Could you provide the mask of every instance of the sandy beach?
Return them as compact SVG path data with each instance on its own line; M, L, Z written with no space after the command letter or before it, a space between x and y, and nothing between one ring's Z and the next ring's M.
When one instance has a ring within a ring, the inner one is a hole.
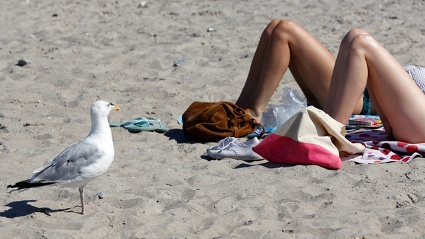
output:
M425 1L379 0L339 1L335 0L279 1L169 0L147 1L125 0L117 1L21 0L3 2L0 11L0 186L4 189L0 196L0 238L368 238L425 238L425 160L419 157L408 163L393 163L365 165L344 161L342 169L335 171L316 166L294 166L271 164L264 160L251 163L232 159L212 160L205 156L206 149L216 143L199 143L184 135L177 119L193 101L235 101L244 84L259 37L266 24L274 18L294 20L305 27L335 55L342 37L350 28L363 28L381 42L401 64L425 65ZM7 185L30 177L33 171L51 160L67 147L83 139L90 130L90 105L99 98L120 105L122 110L109 115L110 122L128 121L138 117L157 117L171 130L163 134L154 132L130 133L122 128L112 128L115 151L115 159L108 171L86 186L86 214L81 216L78 189L52 186L11 193L6 192ZM297 87L288 71L272 99L272 103L279 103L281 89L286 86ZM100 191L103 195L102 200L97 196Z

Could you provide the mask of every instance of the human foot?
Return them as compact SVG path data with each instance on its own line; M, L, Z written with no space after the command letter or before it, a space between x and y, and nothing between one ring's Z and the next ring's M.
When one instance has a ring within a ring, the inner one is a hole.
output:
M262 114L248 108L244 109L245 113L253 117L257 122L261 122Z

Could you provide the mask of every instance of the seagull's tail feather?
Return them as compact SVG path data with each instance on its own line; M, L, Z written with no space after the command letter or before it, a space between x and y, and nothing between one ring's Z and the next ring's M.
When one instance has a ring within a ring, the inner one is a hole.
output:
M8 185L7 188L9 189L10 187L11 191L9 192L13 192L13 191L26 189L34 187L39 187L54 184L54 182L32 182L30 181L32 180L28 179L15 183L17 184L12 185Z

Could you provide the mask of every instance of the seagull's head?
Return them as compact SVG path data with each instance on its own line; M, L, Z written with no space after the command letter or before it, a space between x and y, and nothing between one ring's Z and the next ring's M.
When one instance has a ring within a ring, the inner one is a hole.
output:
M116 111L120 110L120 107L115 105L112 103L105 101L99 100L101 101L96 101L96 102L92 104L91 109L90 111L93 116L95 115L99 117L104 117L108 116L109 112L112 110Z

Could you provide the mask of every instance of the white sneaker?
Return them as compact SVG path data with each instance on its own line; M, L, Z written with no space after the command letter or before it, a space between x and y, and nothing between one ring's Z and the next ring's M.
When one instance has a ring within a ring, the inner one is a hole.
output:
M208 148L207 151L210 150L222 150L222 149L227 147L229 144L233 143L238 140L234 137L226 137L226 138L219 141L218 144L218 145Z
M253 161L262 160L263 158L251 149L261 142L255 137L249 140L244 142L240 142L240 141L233 137L228 137L220 141L218 145L208 148L207 151L207 155L215 159L231 158L240 160L249 161Z

